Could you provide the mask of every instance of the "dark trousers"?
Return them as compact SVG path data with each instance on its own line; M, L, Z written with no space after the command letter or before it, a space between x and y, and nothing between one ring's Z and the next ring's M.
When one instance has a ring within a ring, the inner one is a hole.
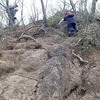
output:
M68 32L72 32L74 29L77 33L78 31L78 29L76 23L71 23L69 24L68 25Z

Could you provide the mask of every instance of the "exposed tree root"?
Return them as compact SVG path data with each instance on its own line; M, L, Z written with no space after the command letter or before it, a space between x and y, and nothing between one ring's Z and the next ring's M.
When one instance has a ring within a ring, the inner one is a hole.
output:
M83 57L82 59L79 55L75 54L74 50L72 50L72 55L77 58L78 58L80 62L85 63L90 63L88 61L84 60L83 61Z
M32 25L32 26L28 28L23 31L23 35L26 34L27 31L34 27L40 27L41 29L41 26L39 25Z
M34 41L34 42L38 42L31 36L27 35L23 35L23 32L20 37L18 39L19 42L21 38L22 40L23 38L26 39L30 39Z

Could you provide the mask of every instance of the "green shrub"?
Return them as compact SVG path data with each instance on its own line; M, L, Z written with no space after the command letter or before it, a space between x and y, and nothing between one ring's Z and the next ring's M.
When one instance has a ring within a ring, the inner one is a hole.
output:
M49 18L48 19L48 24L49 26L56 25L57 25L62 18L63 18L64 14L65 11L57 11L54 15Z

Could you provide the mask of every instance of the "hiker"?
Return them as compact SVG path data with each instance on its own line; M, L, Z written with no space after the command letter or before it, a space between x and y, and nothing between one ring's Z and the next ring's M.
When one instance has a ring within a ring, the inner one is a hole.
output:
M18 10L16 9L18 6L19 5L15 5L13 6L9 6L9 8L7 8L6 12L7 12L9 19L9 25L15 24L15 20L17 19L15 16L15 15Z
M75 18L73 13L71 12L73 11L67 11L65 14L64 18L59 22L59 24L63 21L67 21L68 23L67 28L68 32L68 36L71 36L71 32L73 31L78 32L78 31Z

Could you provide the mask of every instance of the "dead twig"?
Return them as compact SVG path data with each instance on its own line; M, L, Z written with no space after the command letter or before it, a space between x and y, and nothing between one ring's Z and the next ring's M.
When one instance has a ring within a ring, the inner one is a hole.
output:
M78 58L80 62L85 63L90 63L88 61L84 60L82 59L84 58L82 58L73 51L75 50L72 50L72 55L77 58Z

